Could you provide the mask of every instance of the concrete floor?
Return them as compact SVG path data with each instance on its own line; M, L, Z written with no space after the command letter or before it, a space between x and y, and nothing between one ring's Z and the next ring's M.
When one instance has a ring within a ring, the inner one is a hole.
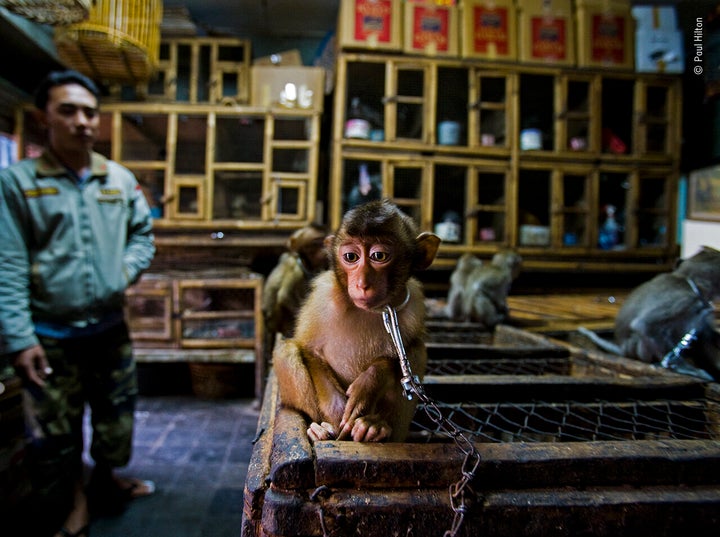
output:
M243 502L243 489L257 424L258 412L252 399L204 399L189 395L142 396L137 407L134 455L129 466L119 473L156 481L157 490L155 495L133 501L125 513L117 517L95 519L91 526L91 537L238 537L240 530Z

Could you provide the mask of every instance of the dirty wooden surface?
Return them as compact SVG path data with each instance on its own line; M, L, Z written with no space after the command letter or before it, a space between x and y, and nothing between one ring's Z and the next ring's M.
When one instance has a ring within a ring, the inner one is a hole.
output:
M429 300L428 367L439 367L423 379L428 394L442 405L477 405L486 409L510 405L516 416L523 418L522 407L533 406L529 419L545 425L551 410L576 404L589 407L598 399L608 408L662 401L669 412L705 423L700 433L683 437L672 432L614 440L577 439L570 441L553 440L552 424L538 434L539 441L507 440L516 433L486 435L474 444L481 455L461 536L556 536L715 535L720 524L720 386L677 375L643 363L582 348L554 336L573 332L580 324L600 332L611 330L625 295L613 295L509 296L510 325L499 325L494 333L483 332L467 323L451 323L436 314L443 303ZM460 478L464 456L453 442L433 434L418 417L408 442L382 445L329 441L312 445L307 438L305 419L295 412L277 407L277 385L271 372L246 488L242 537L304 537L330 535L443 535L453 520L447 488ZM489 364L537 363L561 360L560 369L508 374L501 369L481 374L464 372L441 373L448 363L461 368ZM585 416L583 407L573 418ZM465 419L471 426L477 416Z

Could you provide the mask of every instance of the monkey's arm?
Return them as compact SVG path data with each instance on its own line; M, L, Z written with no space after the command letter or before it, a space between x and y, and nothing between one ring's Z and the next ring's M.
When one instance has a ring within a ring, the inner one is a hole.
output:
M297 410L303 413L314 422L329 421L337 425L345 407L346 398L332 370L310 353L304 353L293 339L284 339L277 345L273 354L273 365L278 382L280 398L283 405Z

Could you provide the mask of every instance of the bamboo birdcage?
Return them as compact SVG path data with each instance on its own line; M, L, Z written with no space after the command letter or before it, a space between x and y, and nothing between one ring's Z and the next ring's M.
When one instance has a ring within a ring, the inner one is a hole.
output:
M78 22L84 19L88 16L91 3L91 0L0 0L0 7L4 7L15 14L41 24L58 25L65 25Z
M60 59L69 66L99 81L129 83L134 84L149 80L158 63L160 36L160 28L162 20L162 0L96 0L90 11L88 18L82 22L56 29L54 38Z

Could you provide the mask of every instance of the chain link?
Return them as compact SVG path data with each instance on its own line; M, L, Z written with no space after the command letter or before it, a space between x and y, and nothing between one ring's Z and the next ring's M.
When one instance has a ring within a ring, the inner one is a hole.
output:
M402 340L396 310L388 304L383 311L383 319L384 325L392 340L399 358L402 374L401 382L403 387L405 396L410 399L415 395L424 406L425 411L430 420L446 435L455 441L458 448L465 456L461 469L461 478L449 486L449 495L451 508L454 513L454 517L450 529L444 532L443 537L456 537L464 521L473 493L470 483L475 477L475 473L481 461L480 455L472 442L460 431L452 420L444 416L436 403L425 393L424 389L417 376L413 375L409 361Z

